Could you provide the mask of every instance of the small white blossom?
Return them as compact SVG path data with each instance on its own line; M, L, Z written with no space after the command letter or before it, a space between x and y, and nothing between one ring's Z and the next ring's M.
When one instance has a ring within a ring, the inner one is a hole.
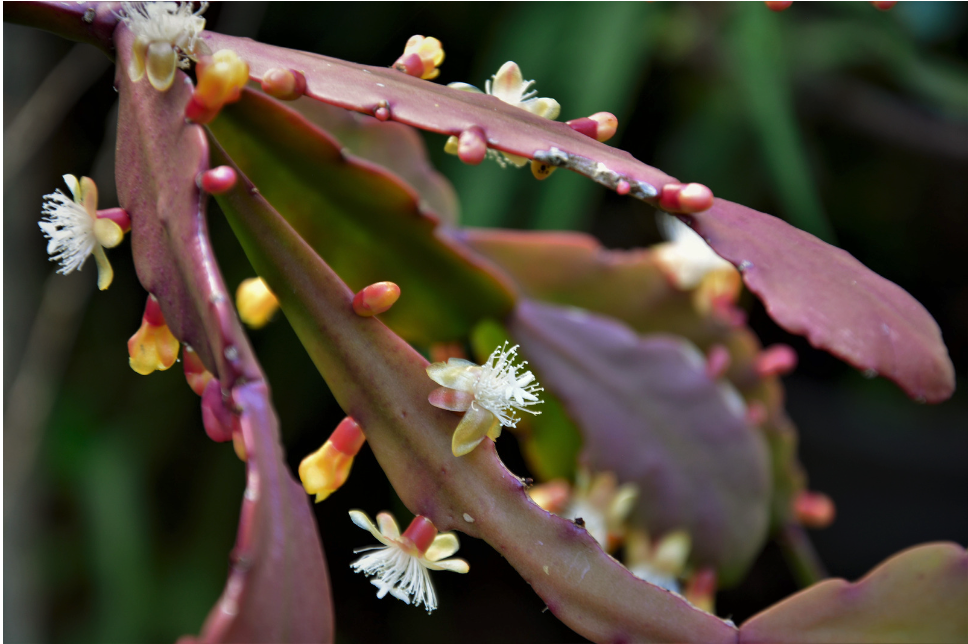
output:
M82 268L87 258L93 254L98 266L98 285L101 290L106 290L113 278L113 271L103 249L117 245L123 237L122 229L110 219L97 219L97 187L91 179L84 177L79 181L74 175L63 175L74 199L69 198L59 189L45 196L42 211L44 217L38 224L45 236L49 239L47 250L51 260L59 263L60 267L57 272L65 275Z
M202 2L198 11L193 11L192 2L122 2L119 17L136 37L128 72L132 82L138 82L147 70L150 84L160 91L166 91L173 81L176 66L186 70L189 66L189 60L195 56L196 40L205 27L205 19L200 16L206 10L208 3Z
M461 573L467 573L470 567L463 559L444 559L458 550L459 542L453 533L436 534L436 529L429 520L421 516L416 517L402 536L392 515L384 512L377 515L379 530L364 512L352 510L349 515L357 526L369 531L384 546L373 546L359 549L355 552L371 551L350 565L354 570L374 577L370 582L379 589L377 597L382 598L389 594L409 604L413 601L415 606L423 605L429 613L437 607L436 594L428 570L448 570Z
M718 271L736 272L733 265L715 253L702 237L677 217L660 211L657 215L657 223L661 232L668 242L655 247L656 256L667 269L680 289L687 290L697 287L706 275Z
M453 411L466 412L453 437L452 450L458 456L468 453L488 435L494 440L499 436L502 426L515 427L520 419L515 412L521 411L536 415L542 413L529 407L541 403L537 394L543 390L535 380L533 373L523 369L527 362L515 364L518 344L509 349L506 343L494 350L484 365L479 366L466 360L452 357L448 362L431 364L427 369L428 376L443 387L431 393L429 401L435 406Z
M536 96L537 90L533 89L534 80L525 81L520 68L514 61L505 62L491 80L486 81L485 87L486 93L493 96L510 105L530 112L540 117L555 120L560 113L560 104L554 99ZM529 160L520 156L489 149L487 156L493 159L503 168L509 163L522 168ZM449 87L470 92L481 93L480 89L467 83L455 82L448 85ZM456 153L457 137L450 137L444 151Z

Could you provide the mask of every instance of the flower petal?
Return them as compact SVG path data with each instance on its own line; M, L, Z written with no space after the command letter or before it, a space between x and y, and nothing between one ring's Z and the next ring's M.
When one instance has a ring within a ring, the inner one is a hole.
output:
M455 430L452 440L452 451L455 456L462 456L468 454L485 438L495 425L499 425L497 417L492 413L476 405L472 405Z
M461 559L451 559L449 560L434 562L425 562L424 565L428 568L435 570L446 570L461 573L467 573L469 570L469 566L467 562Z
M459 412L464 412L468 410L474 399L474 393L443 387L435 389L427 398L431 405L442 409Z
M435 363L428 366L426 371L429 377L443 387L465 391L471 391L481 372L481 367L465 360L452 358L448 363Z
M536 98L525 101L520 105L522 107L533 114L551 120L556 119L560 113L560 104L555 100L551 98Z
M511 60L503 64L493 78L493 82L491 86L491 94L508 103L517 103L520 99L522 94L523 76L520 67Z
M377 521L381 532L383 536L389 539L396 540L400 538L400 532L399 527L393 516L386 512L382 512L377 515Z
M95 182L89 177L83 176L80 181L80 194L76 196L76 201L83 206L92 219L97 219L97 214L98 192Z
M377 539L386 546L393 546L394 544L384 537L367 515L363 512L358 510L351 510L349 513L352 520L357 526L368 531ZM379 520L381 515L386 513L382 513L376 516Z
M114 273L109 261L104 251L103 247L98 244L94 248L92 253L96 262L98 270L98 286L99 290L106 290L112 284Z
M438 534L424 555L426 559L432 562L438 561L455 553L459 548L459 541L455 534L451 532L447 532Z
M68 174L63 175L63 179L69 188L76 203L81 203L81 190L79 181L74 175Z

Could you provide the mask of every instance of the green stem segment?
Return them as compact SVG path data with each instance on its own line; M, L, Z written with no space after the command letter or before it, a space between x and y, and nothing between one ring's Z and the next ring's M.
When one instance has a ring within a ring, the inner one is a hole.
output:
M794 577L801 588L805 588L826 579L829 575L807 534L802 526L794 523L789 523L782 527L777 537L778 542Z

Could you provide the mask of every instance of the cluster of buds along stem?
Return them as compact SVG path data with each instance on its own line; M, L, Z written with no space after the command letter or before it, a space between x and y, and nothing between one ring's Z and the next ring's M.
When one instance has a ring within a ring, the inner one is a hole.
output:
M265 281L259 277L245 279L239 286L236 292L236 304L241 320L251 328L256 329L264 327L272 318L280 306L278 299L269 289Z
M316 495L315 501L318 503L324 500L343 485L348 478L354 459L365 441L365 437L358 423L352 417L346 417L337 427L322 447L302 460L298 470L301 481L307 493Z
M157 370L161 371L169 369L177 360L179 348L179 343L167 326L159 302L154 296L149 294L147 301L140 328L128 341L129 363L133 370L142 375L147 375Z
M232 50L224 49L216 52L212 55L199 58L196 67L197 84L185 112L186 118L201 124L211 122L226 103L237 101L241 95L241 91L249 80L249 65Z
M445 53L439 40L432 37L425 37L421 35L414 35L407 42L403 53L392 66L396 70L422 79L429 80L436 78L440 72L439 68L445 57Z

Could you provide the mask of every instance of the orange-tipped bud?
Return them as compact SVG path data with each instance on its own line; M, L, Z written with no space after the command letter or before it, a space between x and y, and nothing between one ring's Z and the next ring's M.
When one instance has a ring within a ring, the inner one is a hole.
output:
M294 100L305 94L307 85L304 73L295 70L280 68L272 68L265 73L261 82L262 90L267 94L281 100Z
M97 219L103 219L112 221L119 227L122 233L128 233L131 229L131 219L129 214L122 208L111 208L97 211Z
M456 154L465 163L472 165L478 165L483 161L487 154L487 146L486 139L483 133L479 128L474 127L463 131L458 138Z
M828 527L834 521L836 514L836 506L830 497L823 493L811 491L802 491L794 497L793 504L794 514L799 522L806 527L814 529L820 529Z
M708 568L703 568L698 570L689 578L683 593L686 599L696 607L709 613L714 613L714 607L717 579L715 570Z
M571 488L567 481L560 479L556 479L545 483L534 486L528 490L529 497L540 507L545 510L554 514L560 514L566 507L570 498L571 492Z
M197 179L197 183L199 188L212 194L221 194L230 190L235 184L237 180L237 174L232 167L223 165L212 168L200 174Z
M315 494L317 503L325 499L344 484L349 475L353 460L364 442L365 438L359 425L352 418L348 417L341 422L333 433L320 449L303 459L298 470L304 489L310 494Z
M530 165L533 176L539 180L543 180L550 176L557 168L544 161L532 160Z
M766 1L765 3L768 9L775 12L781 12L787 9L792 5L792 0L786 0L784 1Z
M355 313L363 317L369 317L383 313L390 309L400 296L400 287L392 282L385 281L372 284L364 288L355 295L352 305Z
M248 81L249 67L234 51L225 49L219 51L212 55L210 59L206 57L198 62L196 69L198 81L192 98L203 107L210 109L219 109L226 103L238 100L241 90Z
M606 112L600 112L590 116L572 120L566 122L570 127L580 133L601 142L605 142L614 136L618 125L618 120L613 114Z
M440 41L436 38L413 35L406 44L404 52L393 65L393 68L409 75L428 80L436 78L440 73L438 68L445 58L445 54Z
M190 346L186 344L184 348L183 359L183 367L186 380L191 388L197 395L202 396L208 383L214 378L213 374L207 370L196 352Z
M263 328L272 318L279 307L279 302L262 278L257 277L244 280L239 286L236 293L236 304L240 317L245 324L254 329Z
M428 549L433 542L438 532L435 526L430 520L423 516L417 515L412 521L402 536L401 540L405 540L411 543L418 553L422 554L426 553Z
M129 364L134 371L142 375L146 375L158 370L167 370L176 362L179 348L179 341L175 338L166 325L159 303L153 295L149 295L140 329L128 340Z
M659 197L659 207L667 212L689 214L703 211L709 209L713 204L713 194L710 189L701 184L695 183L688 184L668 184L664 186Z
M754 362L754 368L757 374L762 378L785 375L793 371L797 364L798 359L795 350L791 347L785 344L776 344L767 348L757 355Z

